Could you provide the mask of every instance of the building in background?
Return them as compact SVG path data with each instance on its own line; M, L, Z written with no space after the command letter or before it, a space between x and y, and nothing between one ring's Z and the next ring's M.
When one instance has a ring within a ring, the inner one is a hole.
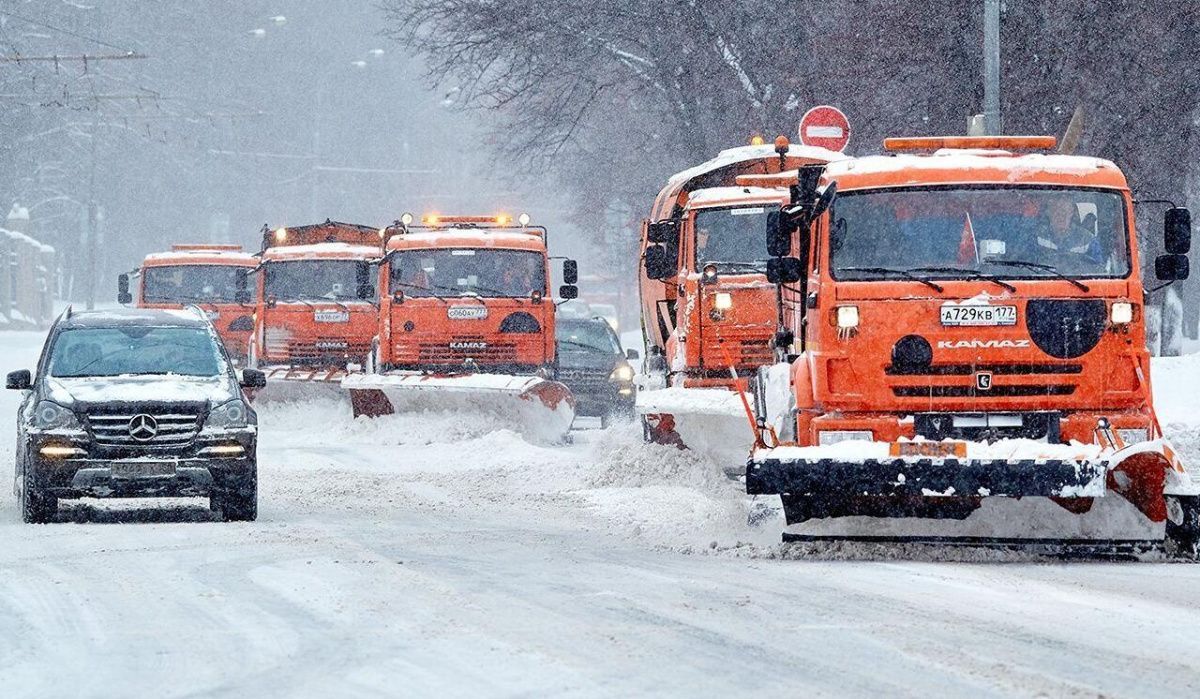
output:
M4 227L0 229L0 329L28 329L48 326L53 318L57 284L57 261L55 249L29 236L30 218L27 208L14 204L7 217Z

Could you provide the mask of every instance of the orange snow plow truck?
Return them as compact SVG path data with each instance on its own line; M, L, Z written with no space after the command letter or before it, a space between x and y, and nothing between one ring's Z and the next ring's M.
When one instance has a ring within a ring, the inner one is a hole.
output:
M379 320L367 373L345 378L356 415L375 416L410 410L451 410L477 413L535 437L553 441L567 434L574 417L574 400L566 386L556 380L555 305L551 292L546 228L530 225L526 214L515 221L509 216L427 216L417 225L409 213L400 220L382 231L382 256L378 278L381 300ZM559 294L564 300L577 297L577 266L573 260L565 260Z
M807 164L830 162L845 156L825 149L791 144L782 136L774 144L739 147L721 152L716 158L673 176L656 198L650 218L643 222L641 237L643 268L639 281L646 355L636 403L648 441L684 446L713 455L724 462L743 454L749 445L742 397L733 389L763 366L775 362L770 342L777 328L777 289L765 279L767 217L788 201L787 186L735 186L738 175L778 173Z
M250 355L250 365L263 371L274 380L259 398L267 400L297 399L322 394L341 394L340 382L349 372L360 371L368 358L372 340L378 329L378 311L374 266L379 256L377 228L326 220L320 224L264 230L258 278L256 321Z
M123 305L136 304L138 308L181 309L196 305L208 315L230 355L240 361L246 358L254 322L253 290L250 285L250 276L258 265L257 257L243 251L239 245L215 244L176 244L170 251L148 254L136 272L120 274L118 278L118 302ZM131 287L131 279L137 279L136 296Z
M807 168L775 180L793 186L791 203L772 217L767 274L782 289L782 337L788 360L761 371L757 384L758 442L745 469L748 494L780 494L792 539L859 536L849 516L871 516L865 538L900 538L923 522L938 540L976 543L1145 545L1195 559L1200 528L1197 485L1165 441L1152 402L1142 270L1131 192L1121 171L1106 159L1038 153L1055 147L1053 137L889 138L884 147L895 155L858 158ZM1165 216L1165 254L1152 261L1157 278L1167 283L1188 278L1191 214L1172 205Z

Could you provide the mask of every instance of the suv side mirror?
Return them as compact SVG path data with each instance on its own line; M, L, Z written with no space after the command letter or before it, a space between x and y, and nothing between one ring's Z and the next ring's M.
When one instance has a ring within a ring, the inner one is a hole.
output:
M793 228L786 224L787 218L781 209L768 212L766 226L767 251L769 256L775 258L788 256L791 252Z
M130 290L130 279L129 274L123 273L118 276L118 294L117 299L119 304L126 305L130 304L133 300Z
M561 285L559 289L559 297L566 300L572 300L578 298L578 287L571 284Z
M640 355L638 351L634 349L627 349L625 353L626 359L632 360L636 360L640 358Z
M7 374L6 381L6 389L13 390L26 390L30 389L32 382L31 372L28 370L18 370Z
M773 284L792 284L802 280L804 271L801 259L794 257L777 257L768 260L766 271L767 280Z
M573 285L578 282L578 262L572 259L563 260L563 282L566 284Z
M1155 263L1156 278L1163 281L1175 281L1186 280L1190 274L1190 266L1188 256L1181 254L1165 254L1156 258Z
M1191 222L1190 211L1186 208L1176 207L1167 210L1164 223L1165 251L1173 255L1185 255L1190 251L1191 239Z
M249 368L242 369L240 384L243 388L262 388L267 385L266 374L260 370Z
M647 248L644 255L644 267L647 278L654 280L662 280L670 276L671 270L671 266L665 249L660 245L654 245Z

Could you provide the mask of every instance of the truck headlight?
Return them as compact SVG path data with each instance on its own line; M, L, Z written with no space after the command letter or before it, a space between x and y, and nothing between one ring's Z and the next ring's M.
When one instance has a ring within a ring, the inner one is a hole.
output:
M723 311L731 309L733 304L733 299L731 294L727 292L718 292L714 298L714 308L718 310Z
M1131 303L1127 302L1116 302L1111 305L1110 319L1113 324L1128 324L1132 322L1133 318L1133 307Z
M823 430L818 432L818 441L821 446L831 445L847 441L871 441L873 438L873 432L866 430Z
M623 363L615 368L610 375L609 380L616 382L627 382L632 381L634 374L633 368L629 364Z
M1149 440L1149 434L1148 429L1117 429L1116 431L1122 442L1127 446L1145 442Z
M210 412L205 423L205 429L237 429L247 427L248 409L241 399L234 399L215 408Z
M859 311L857 306L838 306L836 318L838 327L844 329L850 329L858 327L859 323Z
M35 407L32 422L33 427L40 430L82 430L82 426L72 411L58 404L48 400L42 400Z

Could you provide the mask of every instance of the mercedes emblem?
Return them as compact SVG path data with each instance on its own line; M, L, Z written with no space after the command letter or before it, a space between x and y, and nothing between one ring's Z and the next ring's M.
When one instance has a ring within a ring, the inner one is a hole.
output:
M128 424L128 431L130 435L135 441L144 442L152 440L158 433L158 424L156 419L150 415L146 414L140 414L133 417Z

